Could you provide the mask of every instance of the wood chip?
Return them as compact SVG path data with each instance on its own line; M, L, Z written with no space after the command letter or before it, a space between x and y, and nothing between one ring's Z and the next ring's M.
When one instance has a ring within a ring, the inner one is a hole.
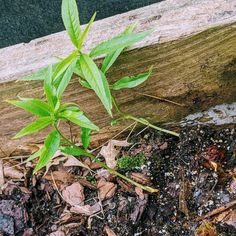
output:
M83 214L89 216L90 216L100 211L101 210L101 206L99 202L98 202L91 206L89 205L80 206L78 205L71 207L70 211L74 213Z
M62 165L66 167L71 167L76 166L85 168L90 170L90 167L86 164L82 162L77 158L73 156L67 156L67 161Z
M117 185L111 182L108 182L104 179L100 179L97 184L97 187L99 191L99 195L102 202L103 200L111 198L114 194L117 188Z
M107 226L105 226L104 228L104 232L108 235L106 236L117 236L111 228Z
M22 179L24 176L23 169L20 168L16 166L12 166L11 164L7 163L5 165L4 163L3 169L4 173L4 177L12 179Z
M130 176L133 180L141 184L145 185L150 184L151 181L150 181L149 177L142 173L136 172L132 172Z
M84 189L82 185L78 182L76 182L71 185L66 187L62 192L63 199L72 206L81 205L83 205L84 199Z

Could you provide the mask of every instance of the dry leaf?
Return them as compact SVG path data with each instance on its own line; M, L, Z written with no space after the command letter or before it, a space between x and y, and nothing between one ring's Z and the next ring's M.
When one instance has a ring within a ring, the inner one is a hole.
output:
M100 203L96 202L98 203L96 203L93 205L92 206L88 205L80 206L78 205L71 207L70 211L74 213L83 214L88 215L86 216L90 216L100 211L101 210L101 206Z
M73 156L69 156L71 155L67 156L67 161L63 164L65 167L69 167L76 166L85 168L90 170L89 166L83 163Z
M218 236L218 234L216 230L210 222L206 221L207 222L203 222L196 230L195 229L194 236Z
M63 170L59 171L55 171L50 173L52 174L48 174L42 178L52 181L53 180L52 177L53 175L53 177L56 182L60 182L66 184L64 183L69 183L73 182L75 178L74 177L74 176L67 172Z
M120 141L118 140L110 140L107 146L103 146L101 149L100 153L105 159L107 166L111 168L115 168L116 166L116 158L120 151L120 148L119 149L115 147L125 147L132 145L130 144L132 143L128 143L127 140Z
M3 168L4 172L4 177L10 178L13 179L22 179L24 176L23 170L16 166L12 166L8 163L7 163L3 165L5 166Z
M140 220L143 213L147 204L148 200L148 195L146 194L144 194L144 199L142 199L138 198L136 202L134 207L134 211L130 214L130 217L133 222L134 223L135 223Z
M117 186L117 185L111 182L104 181L106 180L104 179L100 179L97 184L97 188L99 189L99 195L102 202L103 200L111 198L114 194L116 190Z
M236 209L232 210L230 210L223 212L218 216L214 218L214 222L218 222L225 223L229 225L232 225L235 229L236 227Z
M65 236L65 233L62 231L59 230L51 233L50 234L49 236Z
M111 228L107 226L105 226L104 228L104 232L108 235L106 236L117 236Z
M234 176L229 186L228 191L232 194L236 194L236 179Z
M63 156L59 158L59 156L63 155L62 154L60 150L56 151L56 152L50 162L46 165L46 169L44 175L46 175L49 170L51 166L56 166L60 164L60 162L62 162L68 159L66 158L68 157Z
M144 192L142 191L144 190L138 187L135 187L135 191L139 198L139 199L144 200L145 196Z
M63 199L72 206L74 206L78 205L83 204L84 200L84 189L82 185L78 182L76 182L71 185L66 187L62 192Z

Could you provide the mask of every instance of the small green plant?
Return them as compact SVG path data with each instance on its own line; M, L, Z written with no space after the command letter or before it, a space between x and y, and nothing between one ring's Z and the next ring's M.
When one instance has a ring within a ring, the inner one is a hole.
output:
M157 190L147 186L143 186L112 169L107 166L87 150L90 142L90 136L92 131L99 131L99 129L81 110L77 104L71 103L62 103L61 99L71 79L73 74L77 74L81 85L94 91L111 117L114 109L120 116L117 120L113 120L113 123L126 119L130 119L164 132L177 136L177 133L167 130L161 128L151 124L145 119L132 116L121 111L112 92L114 90L126 89L135 87L146 81L151 73L151 69L147 72L137 75L129 77L127 76L117 81L112 85L109 85L106 73L114 63L123 50L133 44L143 39L151 33L151 31L136 33L134 31L135 26L132 25L126 28L123 33L107 41L101 43L97 45L87 54L83 52L83 44L92 24L96 16L96 12L92 17L82 33L80 25L78 8L75 0L62 0L62 18L68 34L75 48L71 54L57 63L44 68L33 74L22 79L25 80L40 80L44 81L44 92L46 100L33 99L29 98L19 98L19 100L12 100L8 102L33 114L37 117L35 121L24 128L20 132L16 134L14 138L18 138L38 132L51 125L52 130L46 138L44 142L44 146L36 153L31 156L28 161L39 157L38 163L35 168L34 173L45 167L59 149L64 153L76 156L88 156L112 173L143 189L154 193ZM69 139L62 134L60 125L62 120L67 120L81 127L81 137L83 148L77 146ZM95 64L94 58L101 55L106 55L100 68Z
M145 159L144 155L140 154L142 155L138 155L133 157L129 156L125 156L118 159L117 164L120 169L129 170L133 170L139 168L145 163Z

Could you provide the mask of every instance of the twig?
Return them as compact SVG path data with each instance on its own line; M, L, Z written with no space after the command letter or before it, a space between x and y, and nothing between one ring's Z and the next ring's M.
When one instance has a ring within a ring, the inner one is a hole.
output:
M100 148L106 144L111 140L119 136L119 135L127 130L135 124L138 122L134 122L122 130L117 134L113 136L113 137L109 139L105 142L99 146L94 149L90 151L92 153Z
M230 202L216 209L215 209L208 213L204 216L200 217L199 221L200 220L205 219L211 217L220 213L232 207L236 204L236 200L234 200Z
M149 97L160 100L161 101L168 102L169 103L183 107L187 107L186 106L185 104L178 103L168 99L152 95L149 94L136 92L138 94L139 94L143 96Z
M49 173L51 173L51 177L54 185L58 193L62 199L64 202L65 200L59 190L55 181L54 177L52 173L52 171Z

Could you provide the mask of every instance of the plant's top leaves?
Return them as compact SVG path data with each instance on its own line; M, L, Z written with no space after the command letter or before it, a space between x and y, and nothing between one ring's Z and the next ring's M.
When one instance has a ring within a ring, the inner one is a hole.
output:
M81 48L84 41L89 31L91 26L94 21L96 16L96 12L95 12L87 25L83 33L82 33L78 43L78 49L79 49Z
M125 77L119 80L112 85L112 89L114 90L118 90L126 88L133 88L139 85L147 80L151 73L151 69L149 72L144 73L134 76L129 77Z
M51 107L46 103L45 102L38 99L21 98L21 100L7 100L7 102L18 107L23 109L35 115L43 117L46 116L50 116L51 111Z
M112 52L107 54L102 64L101 71L105 74L107 71L114 63L121 53L125 48L126 47L122 47ZM120 36L125 35L132 33L133 29L134 31L135 25L136 24L128 26L125 30Z
M77 5L75 0L62 0L62 17L64 25L70 38L72 42L75 46L76 48L78 47L79 37L81 32L80 25L79 14Z
M39 170L46 166L50 160L51 160L53 156L59 148L60 144L60 137L59 133L55 130L48 135L44 143L44 145L43 150L41 154L38 162L34 170L34 174L35 173Z
M89 56L85 54L81 54L80 60L80 64L82 72L85 78L89 85L95 92L99 98L110 115L112 115L112 101L108 82L107 82L106 78L103 73L99 70L97 66L94 62Z
M104 54L110 53L115 51L115 50L130 46L131 45L139 41L140 41L149 35L152 31L144 31L146 32L134 33L126 34L115 37L98 45L94 48L92 50L90 53L90 56L93 57Z
M25 127L15 135L14 139L17 139L27 135L35 133L45 128L52 123L52 118L50 117L41 117L39 118Z

